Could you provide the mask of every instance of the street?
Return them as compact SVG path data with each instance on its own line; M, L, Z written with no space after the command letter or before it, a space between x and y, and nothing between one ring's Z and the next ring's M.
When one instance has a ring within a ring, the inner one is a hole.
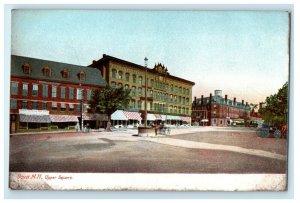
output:
M131 136L138 133L133 129L108 132L73 133L18 135L12 135L10 139L10 165L9 167L11 172L48 172L115 173L286 173L287 169L286 155L287 153L287 140L283 139L263 138L257 137L254 131L250 129L238 130L233 129L189 127L182 129L172 129L171 135L165 136L160 136L156 138Z

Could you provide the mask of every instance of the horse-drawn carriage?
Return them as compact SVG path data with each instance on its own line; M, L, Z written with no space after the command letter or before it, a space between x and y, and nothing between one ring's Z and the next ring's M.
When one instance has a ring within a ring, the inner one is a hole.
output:
M158 134L166 135L170 135L170 130L171 132L170 127L163 126L159 126L158 128L158 132L157 130Z
M259 128L256 130L256 134L260 137L267 138L271 137L278 138L286 138L287 136L287 125L283 125L281 128L277 128L269 124L263 124L261 128Z

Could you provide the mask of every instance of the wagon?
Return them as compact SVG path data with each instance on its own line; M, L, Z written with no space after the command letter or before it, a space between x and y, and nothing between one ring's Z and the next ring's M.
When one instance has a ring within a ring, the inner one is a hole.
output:
M257 136L265 138L272 137L276 138L280 138L281 136L281 131L272 126L267 124L263 124L263 126L262 127L257 129L256 132Z
M168 127L160 127L162 128L158 128L158 134L166 135L170 135L170 128Z

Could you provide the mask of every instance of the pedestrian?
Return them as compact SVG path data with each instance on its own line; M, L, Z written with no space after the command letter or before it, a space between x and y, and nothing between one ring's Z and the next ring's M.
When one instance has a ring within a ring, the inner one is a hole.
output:
M75 128L76 132L80 131L79 130L79 123L77 121Z
M91 131L90 130L90 127L88 122L87 124L86 127L87 128L87 132Z

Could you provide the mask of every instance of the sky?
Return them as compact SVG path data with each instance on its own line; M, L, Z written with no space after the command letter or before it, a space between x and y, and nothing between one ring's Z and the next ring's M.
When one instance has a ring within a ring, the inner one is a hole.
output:
M93 60L97 60L106 54L138 64L144 65L144 58L148 57L148 68L153 67L157 63L163 63L168 69L170 74L195 82L193 89L193 97L209 96L215 90L219 89L223 91L223 97L226 93L229 99L236 97L238 101L244 100L250 103L258 103L264 101L266 97L277 92L288 79L289 75L289 17L287 12L237 11L142 11L76 10L14 10L12 14L12 25L11 48L12 54L85 66L91 64Z

